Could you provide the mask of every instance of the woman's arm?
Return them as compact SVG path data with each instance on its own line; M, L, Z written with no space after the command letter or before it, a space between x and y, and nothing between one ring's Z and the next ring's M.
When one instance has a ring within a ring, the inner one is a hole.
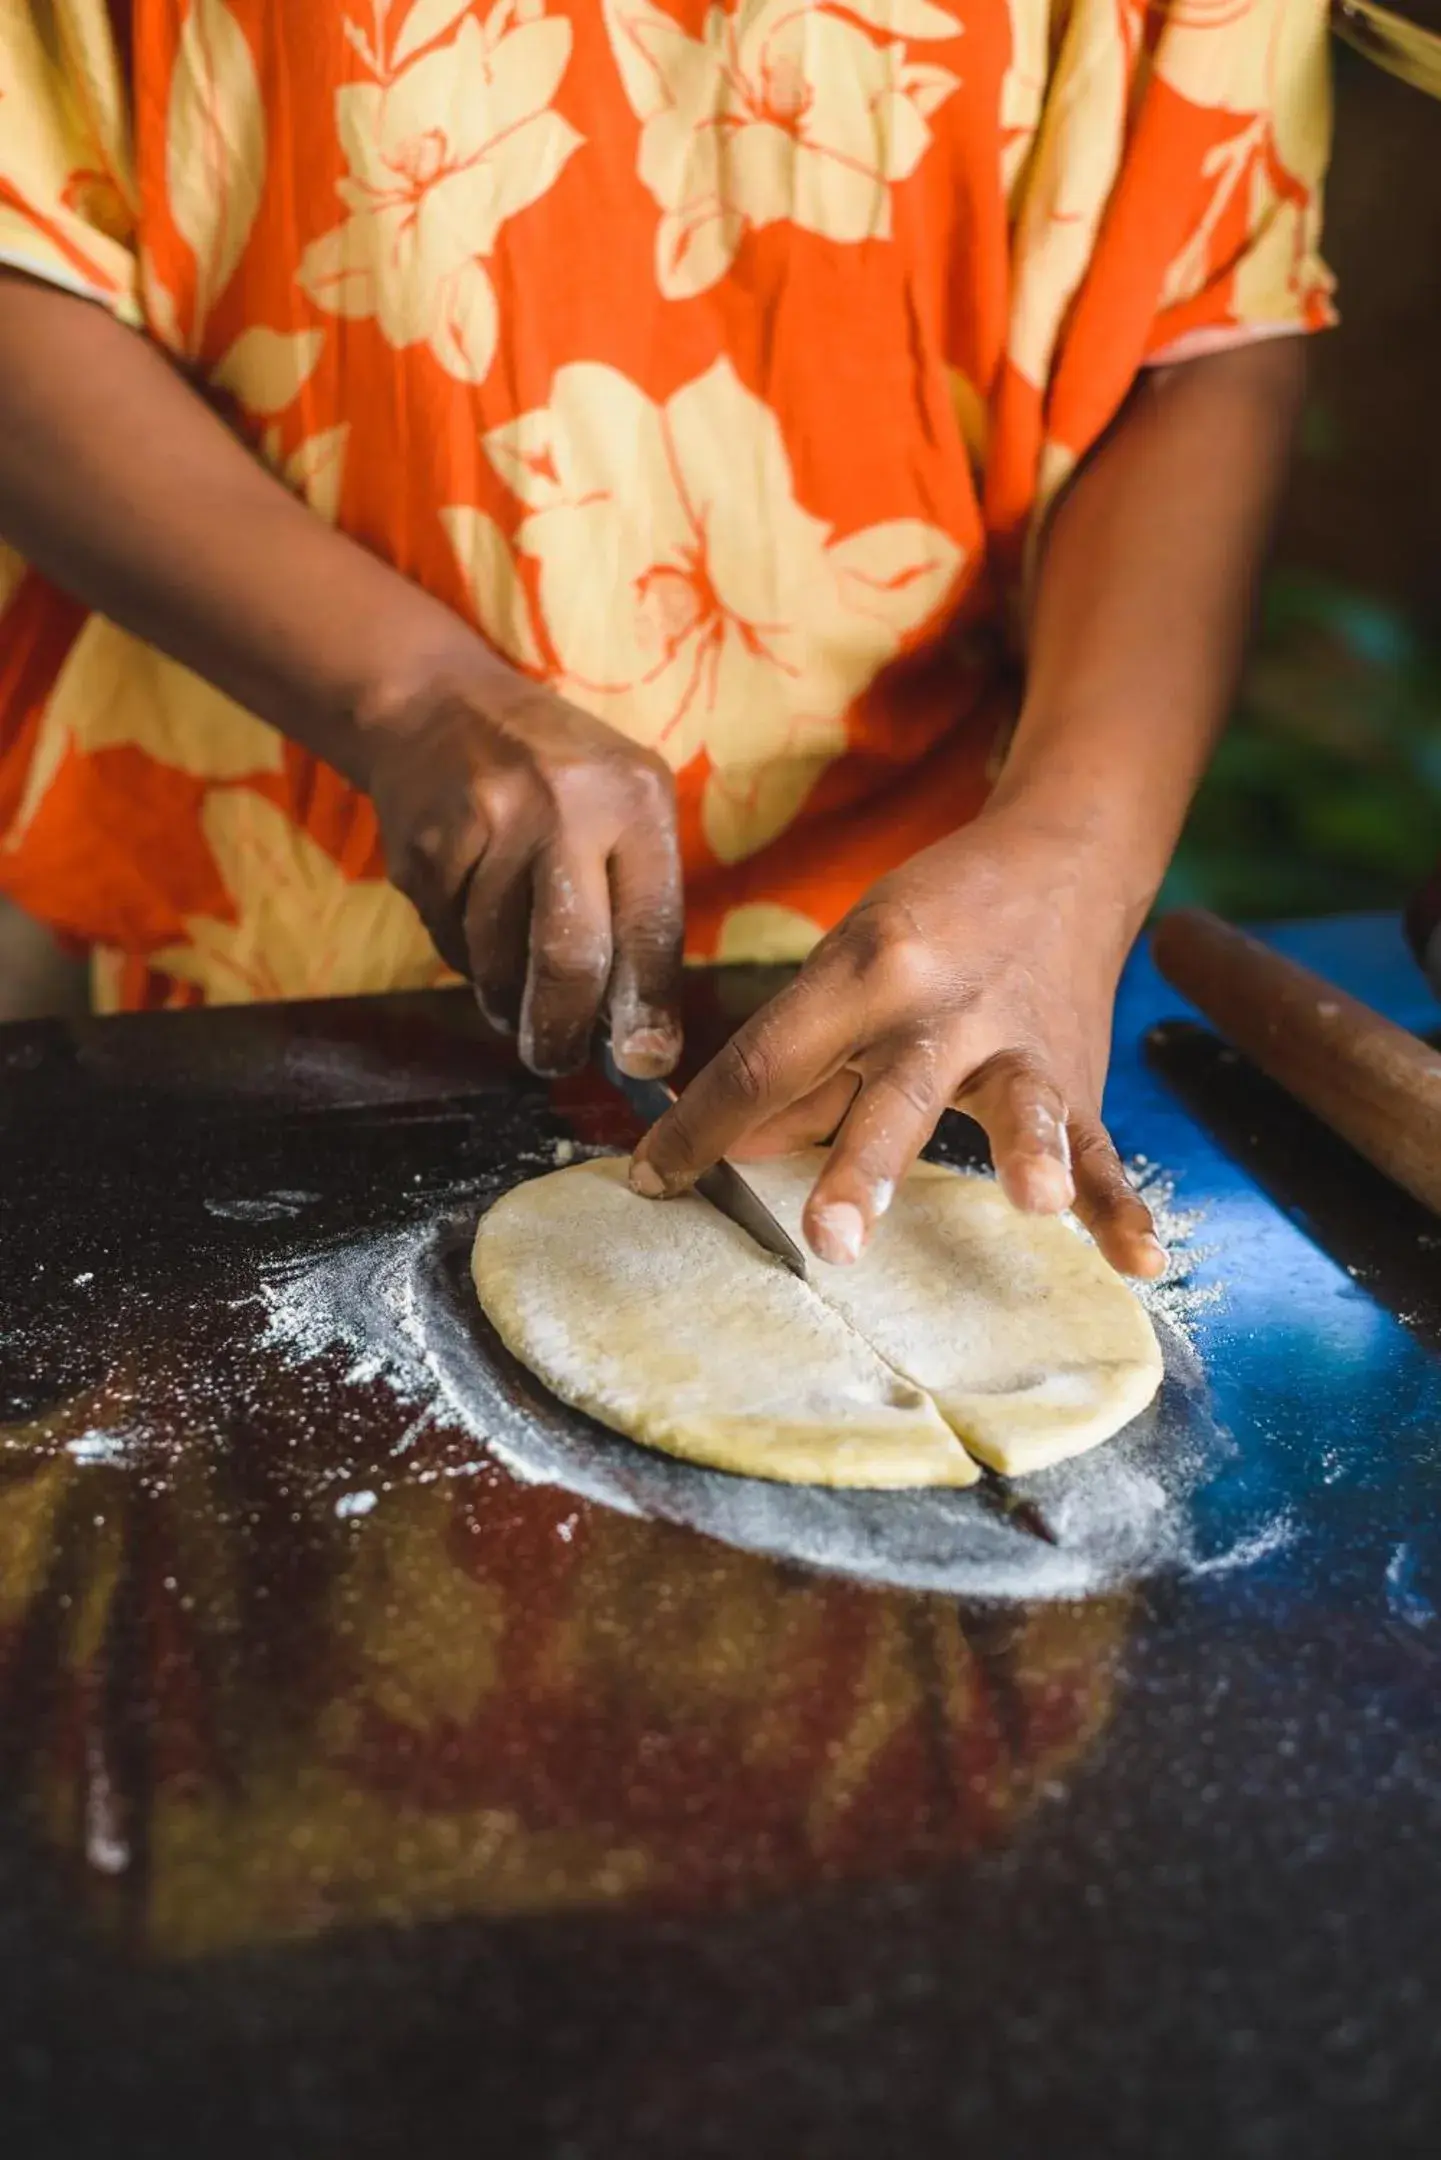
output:
M10 273L0 273L0 531L29 561L86 604L168 653L363 785L365 777L364 726L368 708L401 700L430 667L459 662L474 640L456 616L317 518L250 454L154 347L92 304Z
M377 799L392 875L415 902L444 955L473 979L489 1017L520 1030L522 1053L541 1070L560 1070L585 1058L599 1008L610 1004L619 1055L643 1071L669 1070L680 1045L674 1007L682 925L670 777L661 762L507 667L457 615L315 515L254 459L156 349L88 301L0 270L0 533L64 589L189 667L334 766Z
M1190 799L1232 696L1258 572L1299 408L1304 362L1298 339L1265 342L1143 377L1112 429L1081 469L1051 520L1038 581L1025 703L1001 779L982 817L882 880L819 946L794 983L743 1028L642 1144L633 1177L642 1192L677 1191L722 1153L767 1151L838 1133L806 1212L807 1237L826 1260L852 1260L948 1102L962 1106L987 1128L999 1174L1017 1205L1042 1212L1074 1204L1116 1266L1144 1276L1164 1265L1148 1213L1130 1187L1099 1116L1118 973L1165 871Z
M1123 413L1059 503L1046 537L1031 629L1025 702L992 808L1024 807L1027 816L1108 850L1130 886L1130 935L1138 930L1164 875L1194 792L1230 708L1272 519L1286 470L1305 384L1305 340L1287 335L1142 376Z

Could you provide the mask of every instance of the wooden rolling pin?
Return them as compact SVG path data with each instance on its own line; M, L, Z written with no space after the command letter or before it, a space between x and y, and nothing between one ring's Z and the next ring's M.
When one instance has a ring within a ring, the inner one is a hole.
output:
M1152 936L1152 952L1160 973L1260 1069L1353 1146L1367 1161L1423 1204L1441 1214L1441 1053L1318 976L1202 910L1183 910L1164 917Z

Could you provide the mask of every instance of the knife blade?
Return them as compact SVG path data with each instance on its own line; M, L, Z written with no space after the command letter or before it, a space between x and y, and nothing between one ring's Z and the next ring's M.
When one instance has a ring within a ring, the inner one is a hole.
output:
M974 1489L978 1495L983 1495L988 1508L1009 1520L1018 1528L1058 1549L1061 1541L1034 1500L1016 1490L999 1474L986 1465L981 1464L982 1480Z
M761 1248L778 1259L801 1280L807 1280L806 1257L739 1170L723 1157L696 1180L695 1189L716 1209L738 1225ZM606 1080L624 1096L640 1119L649 1127L675 1102L674 1090L659 1079L637 1079L620 1071L609 1044L604 1044L600 1055Z

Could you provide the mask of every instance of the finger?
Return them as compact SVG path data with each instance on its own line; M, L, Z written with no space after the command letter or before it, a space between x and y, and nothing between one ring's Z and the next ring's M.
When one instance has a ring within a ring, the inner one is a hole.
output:
M820 1258L838 1266L858 1260L875 1224L889 1207L894 1192L933 1133L947 1096L933 1057L912 1048L865 1080L831 1148L829 1159L803 1210L802 1224L808 1241Z
M521 839L508 841L502 832L492 839L481 853L462 896L466 966L485 1021L502 1034L513 1035L518 1027L527 966L534 842Z
M656 783L656 797L619 841L608 864L615 950L608 998L612 1048L622 1071L644 1078L663 1076L673 1070L681 1051L680 991L684 940L684 922L681 866L675 830L673 790L667 778Z
M854 1101L861 1084L858 1073L845 1069L756 1129L730 1152L735 1160L754 1161L789 1153L832 1139Z
M1001 1055L989 1061L956 1097L959 1105L986 1129L999 1181L1011 1202L1025 1212L1058 1213L1073 1205L1075 1191L1067 1129L1067 1107L1062 1093L1042 1066L1016 1055Z
M609 888L604 860L598 853L561 842L546 848L537 856L532 876L528 964L520 1011L519 1046L522 1061L539 1075L558 1076L576 1070L586 1062L611 968L612 949Z
M631 1184L648 1198L682 1190L720 1158L827 1080L843 1063L851 1045L847 1002L837 991L831 969L812 960L806 970L738 1030L645 1137L632 1161Z
M1071 1141L1076 1188L1075 1210L1105 1256L1120 1273L1152 1280L1164 1273L1168 1261L1157 1236L1150 1211L1131 1185L1107 1132L1097 1119L1076 1119L1071 1124Z

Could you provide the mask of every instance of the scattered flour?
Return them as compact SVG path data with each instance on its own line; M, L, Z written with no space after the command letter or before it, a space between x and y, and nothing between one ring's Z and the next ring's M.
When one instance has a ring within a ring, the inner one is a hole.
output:
M1174 1181L1151 1163L1137 1162L1130 1172L1172 1257L1168 1275L1142 1293L1165 1339L1170 1386L1163 1390L1155 1430L1137 1430L1082 1461L1043 1474L1035 1493L1059 1534L1081 1540L1069 1553L1021 1540L1011 1526L982 1518L989 1543L970 1568L957 1564L958 1521L924 1495L849 1495L773 1487L667 1462L589 1432L524 1375L502 1374L481 1348L467 1261L475 1220L498 1191L487 1185L442 1218L335 1244L267 1269L260 1287L264 1345L299 1365L339 1356L346 1380L383 1383L415 1411L395 1455L430 1427L440 1426L475 1442L474 1463L427 1475L471 1475L496 1460L521 1481L550 1484L626 1513L658 1515L737 1543L875 1580L945 1588L984 1597L1073 1596L1165 1566L1212 1575L1250 1565L1292 1541L1297 1529L1290 1519L1269 1523L1215 1556L1196 1555L1187 1536L1186 1497L1230 1444L1208 1424L1192 1333L1195 1320L1224 1293L1190 1279L1205 1251L1194 1243L1201 1215L1176 1205ZM615 1152L613 1148L551 1142L536 1151L535 1170ZM341 1494L336 1508L354 1515L356 1494ZM1069 1469L1083 1478L1042 1491L1044 1480L1064 1480Z
M1247 1568L1292 1546L1299 1536L1299 1526L1290 1511L1284 1511L1269 1522L1221 1553L1192 1561L1188 1573L1198 1577L1215 1577Z
M1157 1234L1169 1257L1168 1271L1158 1282L1137 1284L1139 1296L1153 1315L1162 1318L1194 1348L1196 1318L1225 1300L1223 1283L1199 1284L1193 1279L1198 1268L1216 1257L1215 1249L1195 1242L1205 1218L1205 1209L1178 1206L1175 1178L1144 1157L1136 1157L1126 1166L1130 1182L1151 1211Z
M65 1442L65 1453L76 1462L122 1465L129 1461L134 1452L134 1441L121 1435L94 1428Z

